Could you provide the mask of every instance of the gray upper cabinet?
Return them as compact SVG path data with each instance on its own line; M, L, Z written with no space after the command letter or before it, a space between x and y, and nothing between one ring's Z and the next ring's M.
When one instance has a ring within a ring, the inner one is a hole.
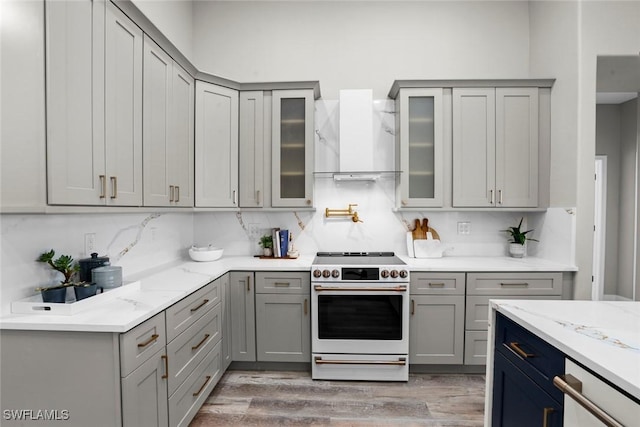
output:
M443 207L445 159L444 158L444 122L443 89L439 88L405 88L400 90L396 102L396 128L399 130L396 135L397 142L396 146L399 151L396 156L397 170L401 172L397 189L398 193L396 198L399 208L408 207Z
M78 1L74 2L47 2L46 12L47 30L47 142L48 204L139 206L142 200L142 31L111 2Z
M144 116L143 120L144 138L144 206L193 206L194 118L194 79L176 63L159 47L149 37L145 36L144 43Z
M539 151L538 132L539 124L538 87L512 88L508 87L486 88L453 88L453 207L515 207L532 208L538 206L538 175Z
M197 80L196 84L195 153L195 207L216 207L229 208L238 206L238 126L239 114L238 91Z
M308 90L273 90L272 95L272 163L273 167L272 178L272 207L313 207L314 135L314 90Z
M240 114L239 145L240 149L239 160L239 201L240 207L261 207L270 205L270 200L266 198L266 187L270 187L270 182L265 181L265 157L270 163L270 156L267 156L267 150L270 154L270 135L265 135L265 129L270 129L270 107L265 104L264 91L242 91L240 95ZM265 119L265 112L269 113Z

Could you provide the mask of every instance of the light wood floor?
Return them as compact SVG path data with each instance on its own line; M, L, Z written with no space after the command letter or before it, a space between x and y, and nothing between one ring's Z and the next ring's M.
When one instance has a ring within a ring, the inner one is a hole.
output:
M468 374L411 374L408 382L369 382L312 380L309 372L267 371L246 371L233 370L227 371L189 427L228 426L274 426L278 425L349 426L483 426L485 376Z

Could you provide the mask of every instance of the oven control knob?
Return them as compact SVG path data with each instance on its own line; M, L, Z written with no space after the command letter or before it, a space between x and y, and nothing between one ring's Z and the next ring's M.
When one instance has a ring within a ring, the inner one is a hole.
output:
M401 278L407 278L408 274L409 273L405 270L400 270L399 274Z
M398 271L396 270L391 270L390 274L392 278L397 278L398 276Z
M340 274L339 270L335 269L333 271L332 269L331 275L333 278L337 278L341 275Z
M382 270L381 273L380 272L382 278L388 278L389 276L389 271L385 269L386 270Z
M330 272L328 269L324 269L326 270L323 270L322 275L324 278L329 278L331 273Z
M317 269L316 268L313 272L313 276L316 278L317 278L321 277L322 273L321 270Z

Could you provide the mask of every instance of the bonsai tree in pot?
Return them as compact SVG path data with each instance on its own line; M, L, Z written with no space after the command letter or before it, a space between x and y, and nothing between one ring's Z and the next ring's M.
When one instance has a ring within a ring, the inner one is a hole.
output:
M273 240L272 235L268 234L264 234L260 239L259 243L260 245L263 249L263 255L266 256L272 256L273 254L272 247L273 249Z
M97 286L94 284L82 282L74 282L73 277L79 270L79 266L70 255L61 255L55 259L55 252L52 248L50 251L42 253L36 261L48 264L53 269L61 273L64 278L58 285L47 287L40 287L35 289L41 292L42 296L44 302L64 303L66 299L66 288L73 285L76 296L76 301L96 294Z
M526 235L534 230L521 231L522 221L523 223L523 216L518 225L510 227L504 231L510 234L510 253L512 257L520 258L524 256L525 252L525 245L527 240L534 241L539 241Z

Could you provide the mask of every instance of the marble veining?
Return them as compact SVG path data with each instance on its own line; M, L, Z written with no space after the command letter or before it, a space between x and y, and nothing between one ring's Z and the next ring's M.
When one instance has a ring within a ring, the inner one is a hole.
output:
M115 255L112 260L110 260L113 264L118 263L121 259L124 256L134 247L139 243L142 237L143 232L145 228L149 223L151 221L161 216L161 214L156 213L148 216L142 221L139 224L124 228L118 231L114 236L111 241L107 246L107 253L115 245L118 240L118 237L124 233L132 229L137 231L134 239Z

